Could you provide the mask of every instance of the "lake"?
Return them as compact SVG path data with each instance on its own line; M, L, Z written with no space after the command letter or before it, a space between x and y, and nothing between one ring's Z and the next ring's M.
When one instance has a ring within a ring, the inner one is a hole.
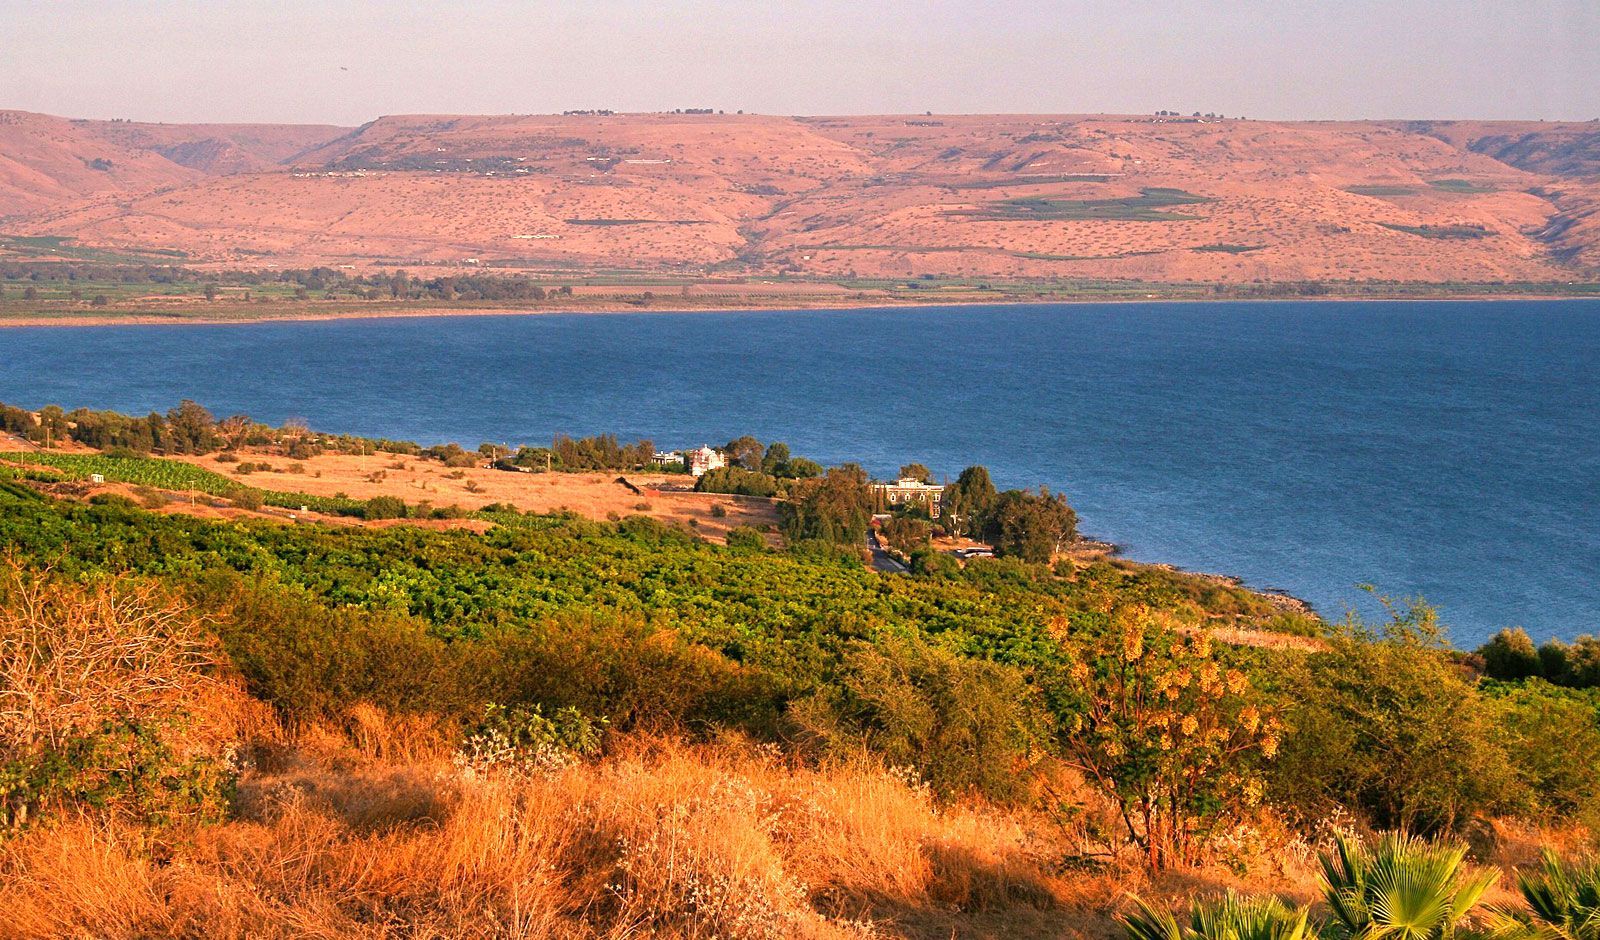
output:
M1538 639L1600 630L1600 300L1534 302L1184 303L386 319L221 325L0 329L0 401L36 407L50 402L142 413L194 397L220 415L243 412L273 424L297 416L320 430L416 440L547 444L554 434L648 437L662 447L720 444L747 432L828 464L855 459L881 477L914 459L951 478L970 463L986 464L1002 487L1048 486L1068 493L1086 532L1121 544L1130 557L1240 576L1253 586L1285 589L1336 618L1350 606L1375 611L1358 584L1439 604L1459 646L1475 645L1500 626L1523 625Z

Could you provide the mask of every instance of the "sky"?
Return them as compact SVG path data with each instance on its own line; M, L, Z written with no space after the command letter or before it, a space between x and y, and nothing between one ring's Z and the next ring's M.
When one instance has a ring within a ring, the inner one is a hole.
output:
M540 113L583 108L646 111L701 107L775 114L940 113L1144 113L1160 109L1273 119L1447 118L1588 120L1600 117L1600 0L1124 0L1112 1L947 0L862 2L755 0L564 0L560 2L425 2L306 0L0 0L0 106L67 116L179 122L274 122L358 124L388 113Z

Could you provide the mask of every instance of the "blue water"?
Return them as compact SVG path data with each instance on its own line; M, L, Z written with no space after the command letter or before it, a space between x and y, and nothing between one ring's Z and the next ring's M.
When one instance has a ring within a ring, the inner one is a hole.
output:
M1357 583L1439 604L1459 645L1472 645L1503 625L1523 624L1539 639L1600 629L1600 301L1468 303L1222 303L399 319L334 322L0 330L0 400L32 406L53 402L143 413L191 396L223 415L242 411L272 423L299 416L318 429L437 442L548 442L552 435L609 432L673 446L719 443L748 432L824 462L858 460L881 476L914 458L951 477L971 462L987 464L1001 486L1048 485L1069 494L1087 532L1121 543L1132 557L1242 576L1251 585L1289 590L1331 616L1372 607Z

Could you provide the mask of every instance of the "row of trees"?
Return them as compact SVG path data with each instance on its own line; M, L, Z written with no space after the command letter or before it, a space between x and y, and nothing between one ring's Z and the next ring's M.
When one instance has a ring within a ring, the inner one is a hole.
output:
M46 406L36 414L21 408L0 404L0 427L44 446L58 445L71 441L102 450L123 449L144 453L201 454L213 452L228 443L228 432L241 433L252 425L241 415L220 424L207 409L189 399L164 414L153 412L141 419L114 412L80 409L68 412L55 405Z
M1492 678L1506 680L1540 678L1557 685L1573 688L1600 688L1600 638L1590 635L1581 635L1570 644L1552 639L1537 648L1525 630L1519 627L1501 630L1477 651L1483 662L1485 672Z

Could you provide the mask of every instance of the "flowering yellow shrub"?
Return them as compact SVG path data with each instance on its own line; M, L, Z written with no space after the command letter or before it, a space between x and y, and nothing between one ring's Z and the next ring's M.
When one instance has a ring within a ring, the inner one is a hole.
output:
M1261 761L1275 756L1282 732L1275 712L1261 701L1244 672L1218 663L1205 630L1178 628L1165 616L1138 605L1113 610L1109 632L1080 651L1075 661L1051 681L1050 700L1060 723L1058 733L1065 758L1114 801L1131 839L1145 852L1151 868L1195 863L1220 825L1244 817L1262 800Z

